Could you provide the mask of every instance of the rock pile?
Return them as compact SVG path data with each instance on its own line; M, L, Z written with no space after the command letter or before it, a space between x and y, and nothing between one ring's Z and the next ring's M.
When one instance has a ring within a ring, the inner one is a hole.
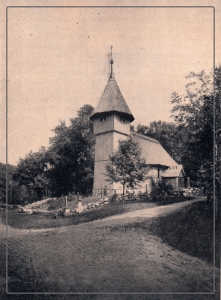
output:
M54 201L58 199L56 198L48 198L43 200L37 201L19 208L19 212L28 213L28 214L32 214L34 210L36 212L37 210L42 211L48 212L46 211L48 210L42 210L41 207L45 204L54 200Z
M50 198L35 202L19 208L19 212L24 213L29 213L27 214L50 216L53 218L57 218L59 216L69 216L78 213L77 208L72 210L69 208L61 208L54 210L48 211L47 208L43 209L44 204L47 204L49 201L56 200L56 198ZM102 205L108 204L109 202L109 198L107 197L103 199L101 199L93 203L87 203L89 204L83 206L83 209L81 213L87 210L91 210L96 208Z

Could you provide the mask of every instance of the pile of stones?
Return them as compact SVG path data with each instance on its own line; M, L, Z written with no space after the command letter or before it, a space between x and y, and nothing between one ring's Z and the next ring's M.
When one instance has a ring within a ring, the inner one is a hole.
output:
M49 200L56 200L56 198L50 198L46 199L29 204L23 207L19 207L19 212L24 213L32 214L34 215L38 215L51 216L52 218L56 218L59 216L68 216L73 215L77 213L79 213L76 208L72 210L69 208L60 208L55 210L49 211L48 212L47 207L43 210L43 206L45 207ZM81 213L86 211L87 210L91 210L103 205L105 205L109 203L109 199L110 198L106 197L100 199L93 203L87 203L89 204L83 206L83 209Z
M19 208L19 212L24 213L32 214L33 213L37 214L37 212L42 212L46 213L48 213L46 212L51 213L47 211L47 207L46 209L42 209L42 207L48 203L50 201L57 200L57 198L48 198L43 200L42 200L35 202L34 202L23 207L20 206Z
M90 210L102 205L108 204L109 203L109 199L110 198L106 197L103 199L101 198L100 200L93 203L89 203L85 206L85 210L88 209L86 210Z

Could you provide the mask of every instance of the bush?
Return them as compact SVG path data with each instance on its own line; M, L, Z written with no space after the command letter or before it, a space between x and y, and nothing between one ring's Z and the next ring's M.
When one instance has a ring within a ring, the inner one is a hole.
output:
M119 199L118 193L117 195L116 193L112 195L112 197L111 195L109 199L110 203L114 203L120 200Z
M47 210L50 211L59 209L64 207L65 205L65 198L63 197L64 198L59 198L55 200L50 200L46 203L48 204Z
M167 184L163 181L160 181L156 183L153 179L152 181L152 189L150 195L152 201L157 202L168 200L169 200L172 195L173 191L173 187L172 186Z

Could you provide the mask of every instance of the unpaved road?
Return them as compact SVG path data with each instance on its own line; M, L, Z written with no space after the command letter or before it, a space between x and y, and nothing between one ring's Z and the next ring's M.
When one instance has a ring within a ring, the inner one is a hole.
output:
M101 220L91 221L94 223L101 223L115 224L122 223L134 222L135 220L139 221L142 219L152 218L171 213L175 211L191 204L195 202L205 201L205 196L197 199L169 205L161 206L157 206L155 207L132 211L125 213L108 217ZM42 229L22 229L14 228L10 226L7 226L7 236L8 238L22 234L31 234L50 231L63 232L71 229L71 227L75 227L77 225L72 225L72 226L56 228ZM6 237L6 226L2 223L0 218L0 237Z
M54 229L36 230L23 230L8 228L9 245L9 290L14 292L19 291L34 292L50 292L115 293L129 292L136 293L142 292L153 293L212 293L214 288L214 272L218 272L210 264L197 258L181 252L163 243L160 238L153 235L149 231L133 225L147 219L151 222L151 218L170 213L199 200L193 200L181 203L135 211L87 223ZM1 233L5 232L4 226L1 225Z

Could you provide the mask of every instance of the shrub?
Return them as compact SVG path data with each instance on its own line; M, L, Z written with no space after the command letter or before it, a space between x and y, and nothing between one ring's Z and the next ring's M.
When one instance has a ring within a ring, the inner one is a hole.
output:
M116 193L112 195L112 197L111 195L109 199L110 203L114 203L120 200L119 199L118 193L117 195Z
M63 208L65 205L65 198L59 198L55 200L50 200L46 203L48 204L47 210L49 211L56 210L60 208Z
M167 184L163 181L161 181L155 182L153 179L152 182L152 189L150 195L152 201L157 202L167 200L171 197L173 192L173 188L172 186Z

